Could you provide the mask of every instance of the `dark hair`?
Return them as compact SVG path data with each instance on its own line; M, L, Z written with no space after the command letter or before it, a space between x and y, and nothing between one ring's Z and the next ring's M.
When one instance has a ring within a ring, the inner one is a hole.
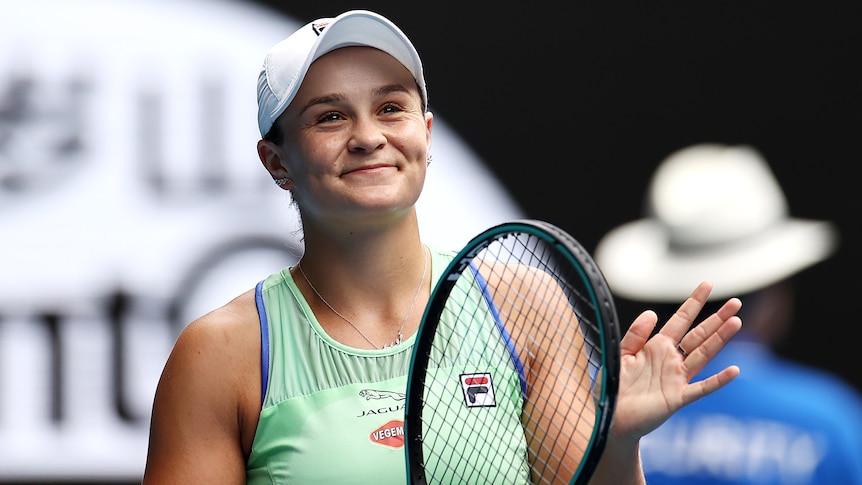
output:
M283 143L284 135L277 121L273 124L268 132L262 138L273 143L280 146Z

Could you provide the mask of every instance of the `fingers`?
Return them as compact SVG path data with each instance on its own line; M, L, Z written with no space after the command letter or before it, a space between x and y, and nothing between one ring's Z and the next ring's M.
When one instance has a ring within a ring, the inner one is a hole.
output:
M672 340L678 343L676 348L682 356L690 375L696 375L715 356L740 329L742 325L741 319L736 315L742 306L742 301L737 298L730 298L714 313L692 328L693 321L701 310L706 302L712 289L711 282L702 282L669 320L660 332ZM710 384L704 383L707 389Z
M635 354L641 350L649 339L658 320L657 314L651 310L646 310L639 315L633 322L621 340L620 344L622 355Z
M738 366L733 365L724 369L720 372L700 381L693 383L686 387L684 392L682 405L684 406L696 401L705 396L711 394L725 386L740 374L740 370Z
M694 345L684 360L690 375L694 376L702 370L711 359L715 357L742 327L742 320L735 314L723 320L718 314L714 314L706 320L688 334L683 340L694 343L680 342L682 348L688 345Z
M678 347L686 358L692 354L703 345L708 343L710 338L718 332L719 336L718 340L721 347L738 331L741 326L741 321L733 321L729 327L723 327L733 318L739 319L736 315L741 308L742 302L737 298L731 298L715 313L709 316L702 322L685 334L679 341ZM713 341L713 346L717 343Z
M675 342L679 342L689 329L702 308L705 304L712 290L712 286L711 282L705 281L699 284L688 298L671 317L663 327L660 333L665 335ZM686 348L690 355L692 350Z

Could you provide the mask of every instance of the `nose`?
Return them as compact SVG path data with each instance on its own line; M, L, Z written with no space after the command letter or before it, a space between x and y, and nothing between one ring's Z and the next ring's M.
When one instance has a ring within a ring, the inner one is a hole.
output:
M371 118L362 116L354 119L351 129L350 138L348 142L348 149L352 151L358 151L371 152L385 145L387 141L386 135L382 129L381 125Z

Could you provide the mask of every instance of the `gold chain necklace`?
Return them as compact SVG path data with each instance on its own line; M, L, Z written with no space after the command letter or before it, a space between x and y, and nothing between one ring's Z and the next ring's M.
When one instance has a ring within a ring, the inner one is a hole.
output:
M378 346L353 323L333 307L320 293L310 281L301 266L301 262L296 265L306 282L315 294L330 310L356 330L364 339L376 349L381 350L399 345L403 339L403 330L421 291L427 271L428 265L428 254L423 247L423 253L425 257L422 275L414 297L398 331L397 336L395 340L380 347Z

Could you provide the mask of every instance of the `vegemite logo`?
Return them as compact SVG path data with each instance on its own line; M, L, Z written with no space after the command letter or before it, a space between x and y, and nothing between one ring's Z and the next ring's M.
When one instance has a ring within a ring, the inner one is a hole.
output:
M471 374L461 374L460 379L461 385L467 407L491 407L496 406L496 402L491 375L490 373L475 373Z
M394 448L401 448L404 444L404 425L403 421L397 420L393 420L386 423L372 432L369 436L372 442Z

